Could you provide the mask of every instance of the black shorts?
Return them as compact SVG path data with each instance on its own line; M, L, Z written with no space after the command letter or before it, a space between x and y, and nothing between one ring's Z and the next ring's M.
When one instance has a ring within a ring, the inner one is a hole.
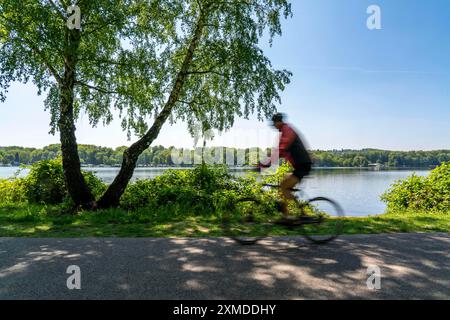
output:
M293 173L294 176L301 180L304 177L308 175L311 170L311 164L309 163L303 163L305 164L300 164L297 169L294 170Z

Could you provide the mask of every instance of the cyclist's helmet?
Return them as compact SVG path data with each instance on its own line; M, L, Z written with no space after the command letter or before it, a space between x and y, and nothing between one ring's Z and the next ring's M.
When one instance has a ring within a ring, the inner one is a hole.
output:
M274 123L277 122L283 122L284 116L285 115L281 113L277 113L272 116L272 120Z

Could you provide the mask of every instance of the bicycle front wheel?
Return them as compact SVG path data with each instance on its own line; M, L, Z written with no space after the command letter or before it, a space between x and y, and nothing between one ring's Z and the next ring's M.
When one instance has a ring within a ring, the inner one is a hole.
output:
M271 225L268 221L266 212L268 208L264 206L262 202L254 198L243 198L236 201L228 212L223 215L223 228L226 236L230 237L237 242L244 245L249 245L254 244L266 236L270 230L269 229Z
M310 241L317 244L324 244L333 240L342 232L344 212L338 203L330 199L322 197L318 197L310 200L304 208L305 213L312 218L311 222L303 225L303 232L305 237Z

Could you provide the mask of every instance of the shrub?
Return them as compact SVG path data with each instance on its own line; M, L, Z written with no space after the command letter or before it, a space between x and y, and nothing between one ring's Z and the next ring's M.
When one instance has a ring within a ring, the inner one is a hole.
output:
M394 183L388 191L381 196L382 200L387 203L389 210L398 210L411 209L418 210L441 211L446 211L450 210L450 163L444 163L432 171L428 177L421 177L413 175L404 180L400 180Z
M97 199L106 191L107 187L107 185L92 172L84 171L82 171L85 180L88 187L96 199Z
M138 180L135 182L129 184L125 191L120 200L120 206L129 210L134 210L138 208L147 206L153 202L155 194L155 185L154 180Z
M31 166L30 171L24 180L26 199L32 203L40 203L55 204L62 203L67 195L64 179L62 165L60 160L45 160L36 163Z
M4 179L0 179L0 204L9 204L25 202L27 197L25 195L23 179L17 179L10 180Z
M16 178L12 180L0 180L0 203L14 203L27 201L31 203L60 204L64 202L71 202L65 184L61 159L43 160L32 165L28 174L25 178ZM106 185L91 172L83 172L84 177L88 186L96 197L100 196L106 189Z
M269 184L280 184L281 182L285 177L285 176L293 171L293 167L287 162L283 161L281 165L276 170L275 174L267 176L264 180L264 183Z
M228 204L228 202L240 196L244 196L255 195L259 190L255 180L250 178L236 178L229 174L225 166L212 166L202 165L190 170L168 170L162 175L150 180L139 180L129 185L121 199L121 207L128 210L133 210L144 207L156 207L175 206L182 212L186 214L213 214Z

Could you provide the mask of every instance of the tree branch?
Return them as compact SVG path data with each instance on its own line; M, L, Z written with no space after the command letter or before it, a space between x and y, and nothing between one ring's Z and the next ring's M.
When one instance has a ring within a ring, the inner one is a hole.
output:
M100 30L122 19L123 18L115 18L117 19L109 20L108 21L108 22L103 24L98 27L91 30L87 30L82 33L84 34L82 35L87 36ZM86 23L85 22L84 26L87 26L92 24Z
M193 60L195 52L197 49L203 33L203 30L207 21L207 12L202 10L199 18L193 33L192 39L189 46L181 67L175 79L175 81L167 101L164 107L157 117L155 122L146 134L137 142L129 148L142 148L143 144L145 150L150 144L154 135L158 133L162 125L170 115L173 107L177 101L188 75L188 69Z
M44 64L45 64L49 71L54 77L58 83L59 84L63 83L62 82L62 78L59 75L55 68L50 64L42 52L42 51L37 48L32 42L28 42L28 43L30 47L42 60ZM25 43L26 42L28 41L24 39Z
M191 101L187 101L178 99L177 102L179 102L187 105L191 107L195 105L195 104L200 106L202 105L206 105L207 103L205 102L201 102L196 99L196 98L192 99Z
M85 61L87 60L91 62L101 64L105 64L118 66L127 67L131 65L129 64L120 62L107 59L99 59L87 57L83 57L78 60L80 61Z
M93 90L95 90L102 93L107 94L120 94L116 91L112 91L102 88L90 85L84 82L80 81L76 80L78 81L75 81L75 84L83 86Z
M200 70L198 71L189 71L185 74L190 75L199 75L210 74L214 74L228 78L227 77L227 75L223 73L218 72L213 70L203 70L205 71Z

